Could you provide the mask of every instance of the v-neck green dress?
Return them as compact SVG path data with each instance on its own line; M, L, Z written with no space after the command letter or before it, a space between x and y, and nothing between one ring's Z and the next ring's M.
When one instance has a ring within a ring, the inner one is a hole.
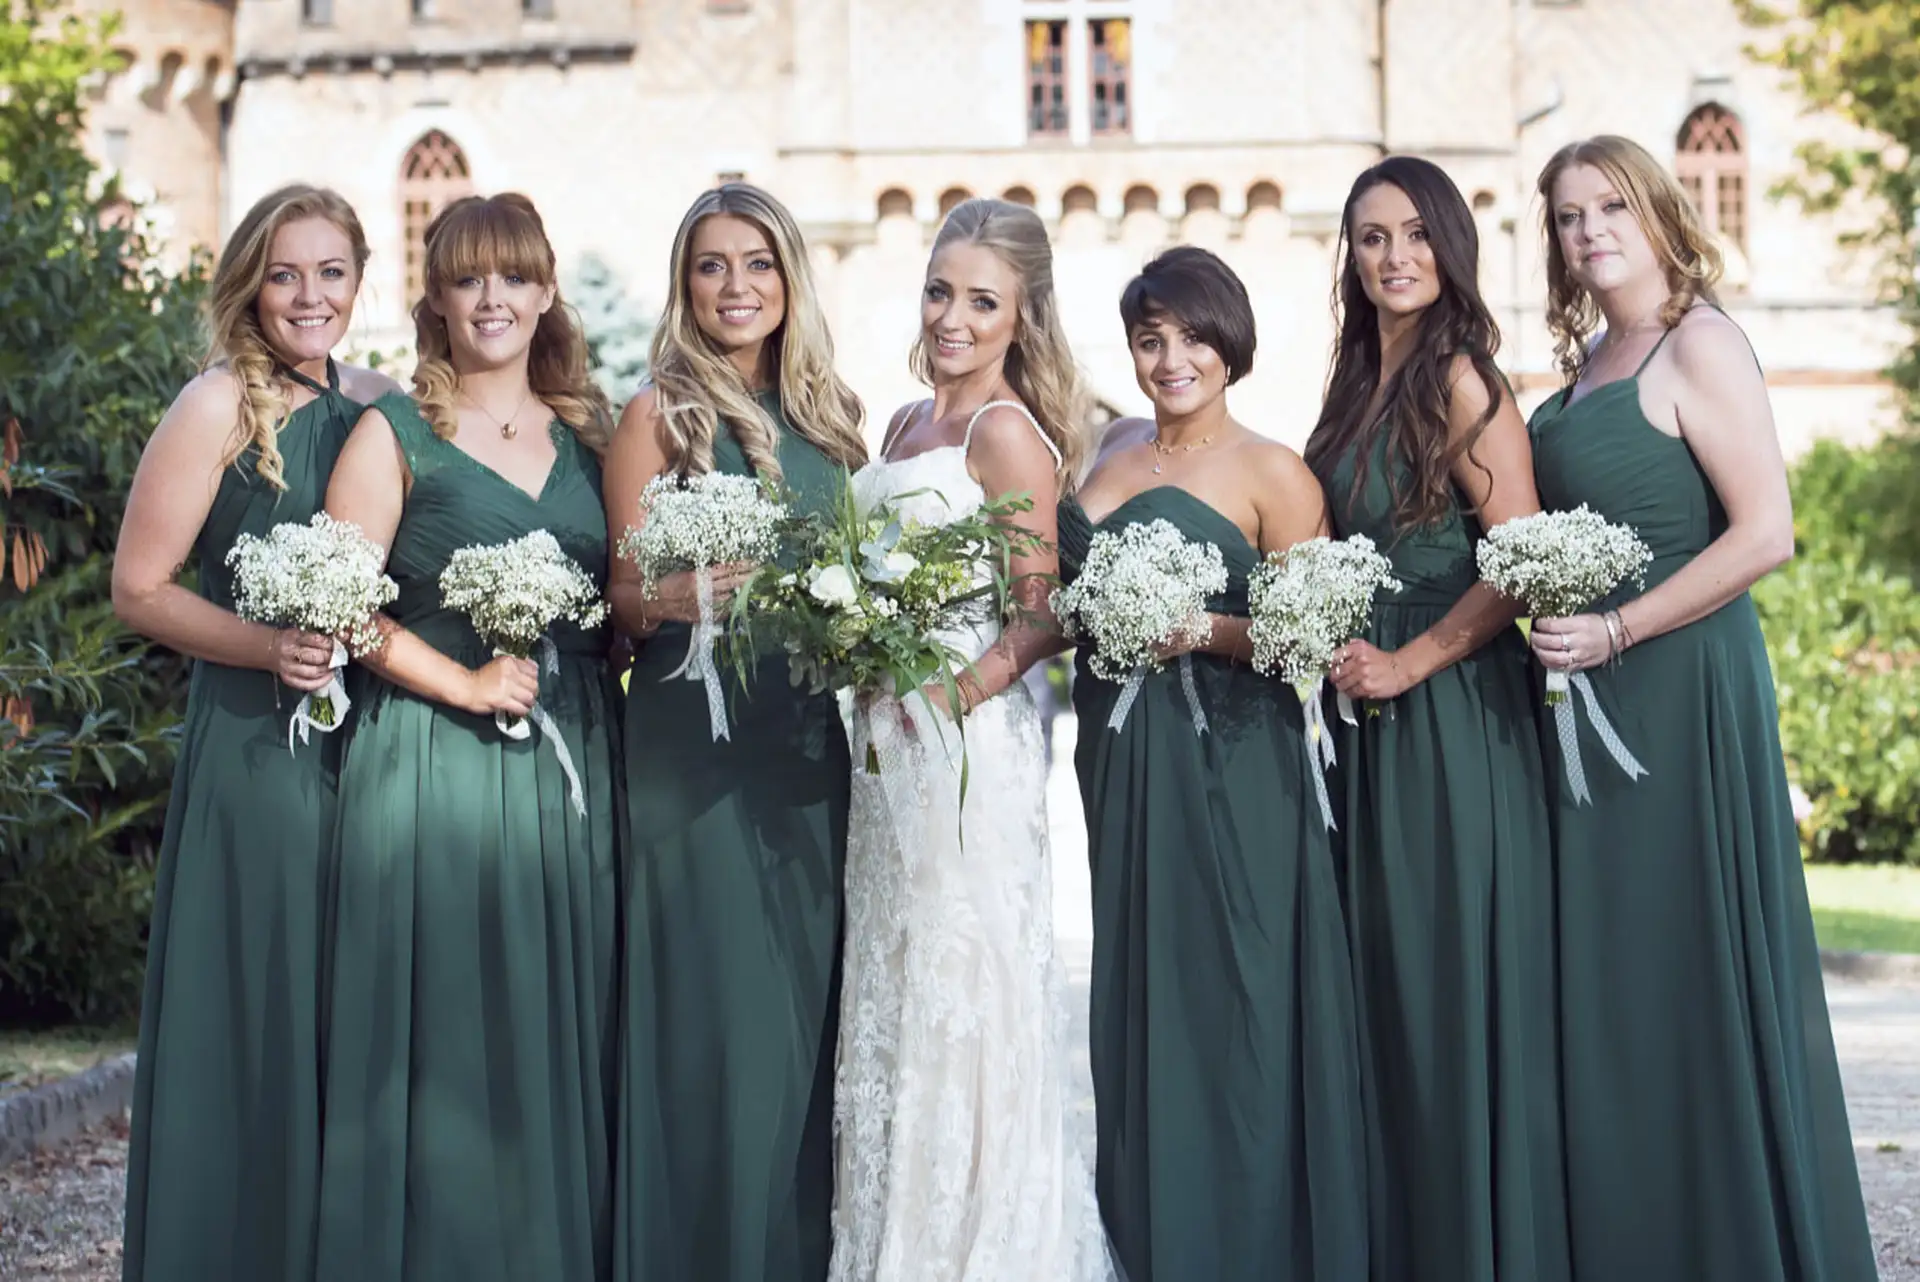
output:
M384 680L368 680L342 770L337 845L338 900L328 1021L326 1096L318 1276L325 1282L590 1282L608 1276L611 1223L610 1129L616 1057L616 930L622 782L617 762L618 720L605 631L559 624L552 633L558 664L542 670L539 700L560 730L583 785L586 815L576 814L556 752L539 729L519 742L501 735L492 719L426 700ZM502 543L544 528L596 582L605 583L609 555L598 461L570 430L552 425L557 456L541 493L532 496L434 433L411 400L395 392L374 404L392 425L413 479L387 567L400 589L391 615L420 638L471 668L492 657L465 617L442 607L438 576L459 547Z
M1558 912L1565 1125L1575 1278L1659 1282L1869 1282L1876 1277L1785 775L1770 664L1752 599L1745 592L1703 619L1632 646L1617 663L1586 672L1610 723L1648 773L1635 782L1613 764L1582 709L1577 734L1592 801L1574 801L1556 735L1546 736L1559 865ZM1685 566L1728 527L1724 507L1686 441L1658 430L1641 410L1638 373L1571 399L1569 390L1539 407L1531 423L1539 496L1550 511L1584 505L1637 531L1654 555L1644 581L1650 591ZM1618 606L1641 590L1630 584L1593 608Z
M129 1282L197 1282L217 1278L307 1279L311 1274L320 1164L320 1003L325 894L337 771L345 730L315 735L289 752L288 720L300 697L269 672L200 661L194 667L158 866L138 1051L128 1170L123 1276ZM338 369L329 361L327 386L283 370L315 395L278 428L284 491L260 479L252 450L224 473L195 546L200 590L212 603L232 610L235 586L226 556L241 535L263 536L283 522L304 523L321 507L334 462L362 408L341 393Z

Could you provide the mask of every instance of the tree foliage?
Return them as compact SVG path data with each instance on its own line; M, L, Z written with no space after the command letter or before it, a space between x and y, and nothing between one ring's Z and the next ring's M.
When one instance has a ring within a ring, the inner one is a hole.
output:
M1920 197L1920 4L1912 0L1802 0L1781 9L1766 0L1736 0L1744 17L1767 34L1752 52L1763 61L1780 68L1812 109L1834 113L1867 135L1857 146L1809 140L1798 149L1802 172L1782 188L1815 212L1830 212L1860 201L1871 213L1867 226L1843 236L1843 243L1875 253L1886 298L1897 305L1910 338L1890 369L1908 423L1920 423Z
M637 392L649 373L651 343L655 327L654 316L638 304L617 273L598 256L590 253L582 256L565 290L567 299L580 316L595 377L612 402L617 414Z
M201 264L174 278L155 265L154 250L114 183L102 179L80 146L87 85L111 67L111 23L52 18L46 0L13 0L0 14L0 719L0 1016L108 1015L125 1011L137 1000L154 850L163 816L187 671L180 659L129 634L113 617L110 601L111 558L130 482L148 433L198 363L204 337L198 314L205 283Z

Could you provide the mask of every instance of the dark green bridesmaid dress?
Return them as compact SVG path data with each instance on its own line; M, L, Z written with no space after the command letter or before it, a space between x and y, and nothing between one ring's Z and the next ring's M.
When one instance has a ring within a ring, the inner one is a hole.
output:
M685 659L690 629L669 623L642 644L630 677L625 719L630 841L617 1195L616 1276L623 1282L808 1282L826 1277L831 1250L833 1058L837 1044L840 940L850 772L847 742L835 699L791 688L784 654L763 661L746 691L727 673L730 740L713 741L703 685L670 675ZM786 481L804 507L825 508L835 501L843 469L781 421L779 456ZM724 431L715 442L715 471L751 475L736 439ZM778 419L777 397L760 401Z
M213 1278L301 1279L310 1276L320 1163L320 991L325 872L342 735L318 733L289 753L288 720L300 696L268 672L196 661L158 864L133 1101L123 1275L130 1282L198 1282ZM195 547L201 594L232 610L235 590L226 555L242 533L261 537L282 522L304 523L320 508L334 463L360 408L340 392L338 369L329 361L326 387L289 370L282 373L316 394L277 433L287 489L279 491L257 476L252 450L224 473Z
M1119 733L1106 728L1120 687L1094 675L1082 650L1072 694L1080 730L1075 759L1086 814L1092 878L1093 948L1090 1049L1096 1100L1097 1188L1102 1214L1127 1282L1361 1282L1367 1275L1365 1156L1356 1018L1332 852L1312 784L1300 702L1288 685L1221 658L1194 656L1195 687L1210 730L1198 736L1175 665L1148 678ZM1222 550L1231 581L1215 612L1245 615L1247 575L1261 558L1232 522L1187 492L1169 485L1144 491L1101 521L1109 529L1161 519ZM1083 561L1094 529L1076 501L1060 504L1060 563L1069 579Z
M1555 735L1545 735L1557 825L1564 1106L1575 1278L1666 1282L1870 1282L1876 1275L1833 1044L1780 745L1771 671L1755 609L1745 592L1706 618L1631 647L1617 665L1587 671L1608 719L1648 773L1635 783L1614 765L1582 710L1577 734L1592 802L1574 802ZM1727 528L1725 511L1687 443L1655 428L1640 409L1638 373L1571 398L1565 391L1536 410L1531 426L1540 498L1553 511L1583 504L1636 530L1654 554L1644 585L1657 587ZM1640 592L1631 584L1595 608L1617 605Z
M1569 1270L1554 1014L1552 844L1529 651L1518 628L1508 628L1483 647L1349 726L1335 717L1343 874L1369 1120L1372 1277L1380 1282L1566 1282ZM1482 530L1461 501L1437 524L1403 533L1395 529L1393 483L1409 481L1406 461L1390 457L1387 433L1376 430L1337 460L1327 486L1335 536L1366 535L1389 557L1402 590L1379 593L1366 639L1390 653L1436 625L1478 579L1474 548Z
M620 842L616 690L606 662L607 634L560 623L552 633L558 663L541 667L540 702L560 730L583 786L586 815L576 814L558 756L541 729L516 742L498 732L493 719L429 701L377 677L366 682L342 770L335 862L338 888L326 1054L326 1094L318 1277L324 1282L592 1282L608 1275L611 1221L610 1134L616 1054L616 925ZM400 589L390 614L422 640L471 668L492 657L463 615L442 608L438 575L461 546L502 543L544 527L596 582L605 583L609 555L597 458L559 423L550 428L558 454L540 493L533 496L434 434L409 398L394 392L374 403L392 425L413 478L387 567Z

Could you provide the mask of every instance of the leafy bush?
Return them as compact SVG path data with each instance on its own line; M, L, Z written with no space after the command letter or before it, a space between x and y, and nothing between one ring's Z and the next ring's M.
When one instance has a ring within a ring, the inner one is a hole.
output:
M1793 469L1798 557L1792 564L1754 589L1774 663L1781 710L1780 728L1790 772L1812 805L1801 826L1806 856L1812 861L1920 863L1920 595L1914 573L1920 566L1920 439L1897 437L1854 451L1829 443L1818 446Z
M0 10L0 315L0 716L0 978L0 1019L124 1014L137 1003L155 847L162 823L187 672L183 661L128 634L113 618L110 601L111 558L133 472L150 430L196 367L204 344L199 316L205 277L199 266L177 279L160 272L137 221L112 216L126 206L112 183L102 183L78 145L83 82L108 64L111 25L47 24L44 0Z

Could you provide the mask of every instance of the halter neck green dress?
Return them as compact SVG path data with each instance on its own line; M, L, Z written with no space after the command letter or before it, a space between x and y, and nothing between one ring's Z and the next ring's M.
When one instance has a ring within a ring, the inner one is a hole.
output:
M288 719L300 698L271 672L195 662L158 865L140 1030L128 1170L123 1276L130 1282L197 1282L212 1278L310 1278L320 1162L320 1000L326 870L342 731L315 735L289 753ZM315 394L277 430L286 489L278 491L259 477L252 449L224 473L195 546L200 593L231 611L235 586L225 556L242 534L262 536L282 522L304 523L320 508L336 458L361 408L341 393L338 369L329 361L326 386L288 370L281 373Z
M1343 795L1339 803L1348 930L1361 1020L1370 1141L1372 1276L1377 1282L1566 1282L1569 1265L1558 1113L1559 1081L1554 1023L1552 842L1529 650L1518 628L1508 628L1480 649L1349 726L1334 718ZM1408 481L1406 461L1391 456L1387 432L1375 431L1336 461L1327 486L1335 536L1368 535L1389 559L1402 590L1378 593L1366 639L1389 653L1426 632L1477 582L1478 522L1459 500L1441 523L1402 534L1394 528L1394 481Z
M730 740L713 741L703 685L670 675L686 657L690 628L668 623L642 644L628 682L626 760L630 836L615 1273L622 1282L815 1282L826 1277L831 1249L833 1067L838 1034L840 937L850 778L848 743L835 699L791 687L784 654L765 659L744 691L726 675ZM844 469L788 426L775 395L760 400L780 426L778 454L786 483L803 507L824 511L836 501ZM724 431L715 442L715 472L752 474L738 441Z
M1175 664L1147 678L1120 732L1107 725L1121 687L1095 676L1082 649L1072 692L1079 728L1075 760L1086 816L1091 865L1093 928L1090 1051L1096 1099L1097 1193L1126 1282L1353 1282L1367 1277L1365 1142L1352 981L1330 842L1311 781L1301 706L1290 686L1218 657L1194 655L1194 682L1209 731L1198 735ZM1074 577L1097 530L1165 519L1192 541L1216 544L1225 557L1230 585L1210 609L1245 616L1248 574L1261 558L1231 521L1186 491L1167 485L1135 495L1095 526L1073 498L1059 505L1062 576Z
M1634 782L1612 763L1582 708L1577 733L1592 802L1574 802L1556 735L1545 735L1557 831L1564 1105L1575 1277L1646 1282L1868 1282L1876 1278L1785 776L1769 662L1752 600L1745 592L1706 618L1631 647L1617 664L1586 672L1607 717L1648 774ZM1572 388L1539 407L1531 423L1540 499L1549 510L1587 506L1635 529L1655 555L1644 581L1650 591L1704 550L1728 525L1721 502L1685 441L1654 428L1639 405L1639 372L1571 399ZM1617 606L1640 591L1630 584L1594 608Z
M606 631L561 623L551 632L557 662L542 665L539 701L560 731L582 785L586 815L576 814L558 755L542 729L510 741L492 719L430 701L377 677L367 680L342 772L336 856L338 891L329 1006L319 1274L321 1282L590 1282L608 1276L611 1218L610 1130L616 1057L616 927L622 784L617 766L617 689L608 671ZM550 425L557 455L540 494L529 494L434 433L410 398L394 392L374 403L391 425L413 478L387 566L400 591L390 615L424 641L471 668L492 657L465 617L442 607L438 576L459 547L504 543L544 527L597 584L607 578L608 550L598 459L567 428Z

